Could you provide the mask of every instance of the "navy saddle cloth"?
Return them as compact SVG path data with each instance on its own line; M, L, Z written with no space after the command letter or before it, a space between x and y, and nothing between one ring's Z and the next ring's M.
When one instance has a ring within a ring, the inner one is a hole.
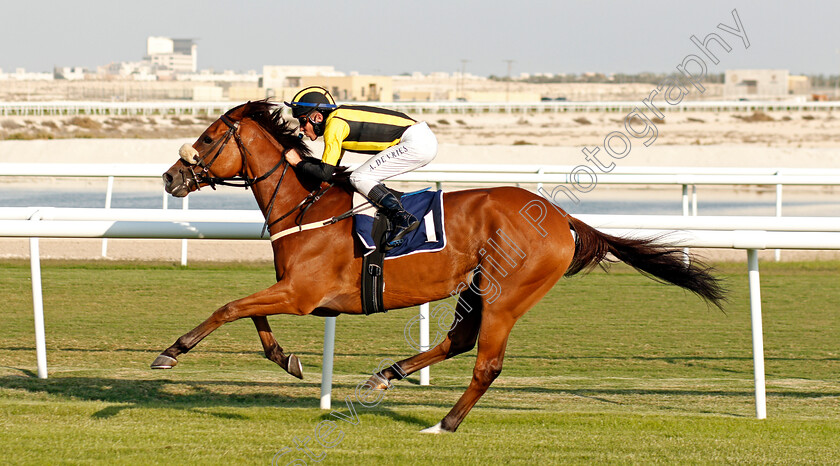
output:
M445 247L446 240L443 217L443 208L442 191L434 191L425 190L406 194L401 197L401 202L405 209L421 221L419 227L405 236L401 245L390 250L386 254L386 258L398 257L415 253L439 251ZM376 212L375 208L371 207L354 215L354 228L363 245L368 251L365 255L375 250L375 243L372 237L373 216Z

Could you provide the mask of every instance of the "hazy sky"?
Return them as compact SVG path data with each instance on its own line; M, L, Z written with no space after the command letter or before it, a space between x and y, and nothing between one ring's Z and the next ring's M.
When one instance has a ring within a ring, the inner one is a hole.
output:
M570 1L550 0L482 1L430 0L351 1L211 0L75 1L0 0L0 68L8 72L19 66L31 71L51 71L54 65L93 67L115 61L139 61L144 54L147 35L197 39L199 68L261 71L262 65L334 65L339 71L382 74L460 70L464 58L466 71L480 75L506 75L508 58L513 60L513 72L579 73L584 72L671 72L686 55L699 52L688 38L716 32L733 48L730 53L720 51L720 65L711 65L708 72L721 72L728 68L788 68L793 73L840 74L840 3L836 0L812 1ZM731 10L736 8L750 42L749 49L735 36L716 29L719 23L735 26Z

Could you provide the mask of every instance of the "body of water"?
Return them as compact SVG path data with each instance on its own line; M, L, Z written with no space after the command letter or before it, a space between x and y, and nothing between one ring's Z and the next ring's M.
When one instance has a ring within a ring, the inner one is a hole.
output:
M37 190L0 188L0 207L25 207L40 206L78 208L101 208L105 206L105 193L101 190L65 190L57 189ZM678 215L682 215L682 204L680 198L672 198L665 200L629 199L625 196L614 199L582 200L578 205L570 204L561 206L572 214ZM705 201L701 197L698 202L698 215L742 215L775 216L775 199L760 200L734 195L731 200L712 199ZM215 191L207 188L189 195L189 209L259 209L251 191L239 190ZM784 216L840 216L840 200L822 196L819 200L793 200L783 203ZM144 191L124 192L114 191L112 198L111 208L163 208L164 192ZM178 209L182 208L182 200L166 195L169 209Z

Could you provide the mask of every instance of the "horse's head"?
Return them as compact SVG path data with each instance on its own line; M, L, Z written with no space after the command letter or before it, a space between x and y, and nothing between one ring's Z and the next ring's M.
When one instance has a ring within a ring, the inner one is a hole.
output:
M167 170L163 175L164 187L166 191L176 197L184 197L189 193L203 186L213 185L215 179L231 178L242 172L244 168L243 164L244 160L237 140L239 136L240 121L226 114L211 124L192 145L186 144L179 149L180 160Z
M176 197L185 197L191 192L208 185L223 184L239 186L249 186L264 178L248 173L246 156L253 154L263 156L262 151L256 150L249 151L246 146L252 143L258 134L269 134L280 148L295 148L300 154L308 154L309 150L303 142L292 134L294 130L282 119L278 110L271 112L275 105L265 100L241 105L230 110L210 125L192 145L186 144L179 149L180 159L163 174L164 187L166 191ZM241 181L240 185L228 182L235 179ZM278 167L283 160L279 159Z

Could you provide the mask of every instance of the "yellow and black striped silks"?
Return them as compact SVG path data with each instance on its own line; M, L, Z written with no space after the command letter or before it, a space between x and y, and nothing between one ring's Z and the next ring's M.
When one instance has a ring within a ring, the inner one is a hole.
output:
M396 111L373 107L344 105L329 114L324 132L324 140L325 146L322 162L332 165L337 165L343 156L344 151L348 151L369 154L375 154L399 143L400 139L407 128L417 122L404 114Z

